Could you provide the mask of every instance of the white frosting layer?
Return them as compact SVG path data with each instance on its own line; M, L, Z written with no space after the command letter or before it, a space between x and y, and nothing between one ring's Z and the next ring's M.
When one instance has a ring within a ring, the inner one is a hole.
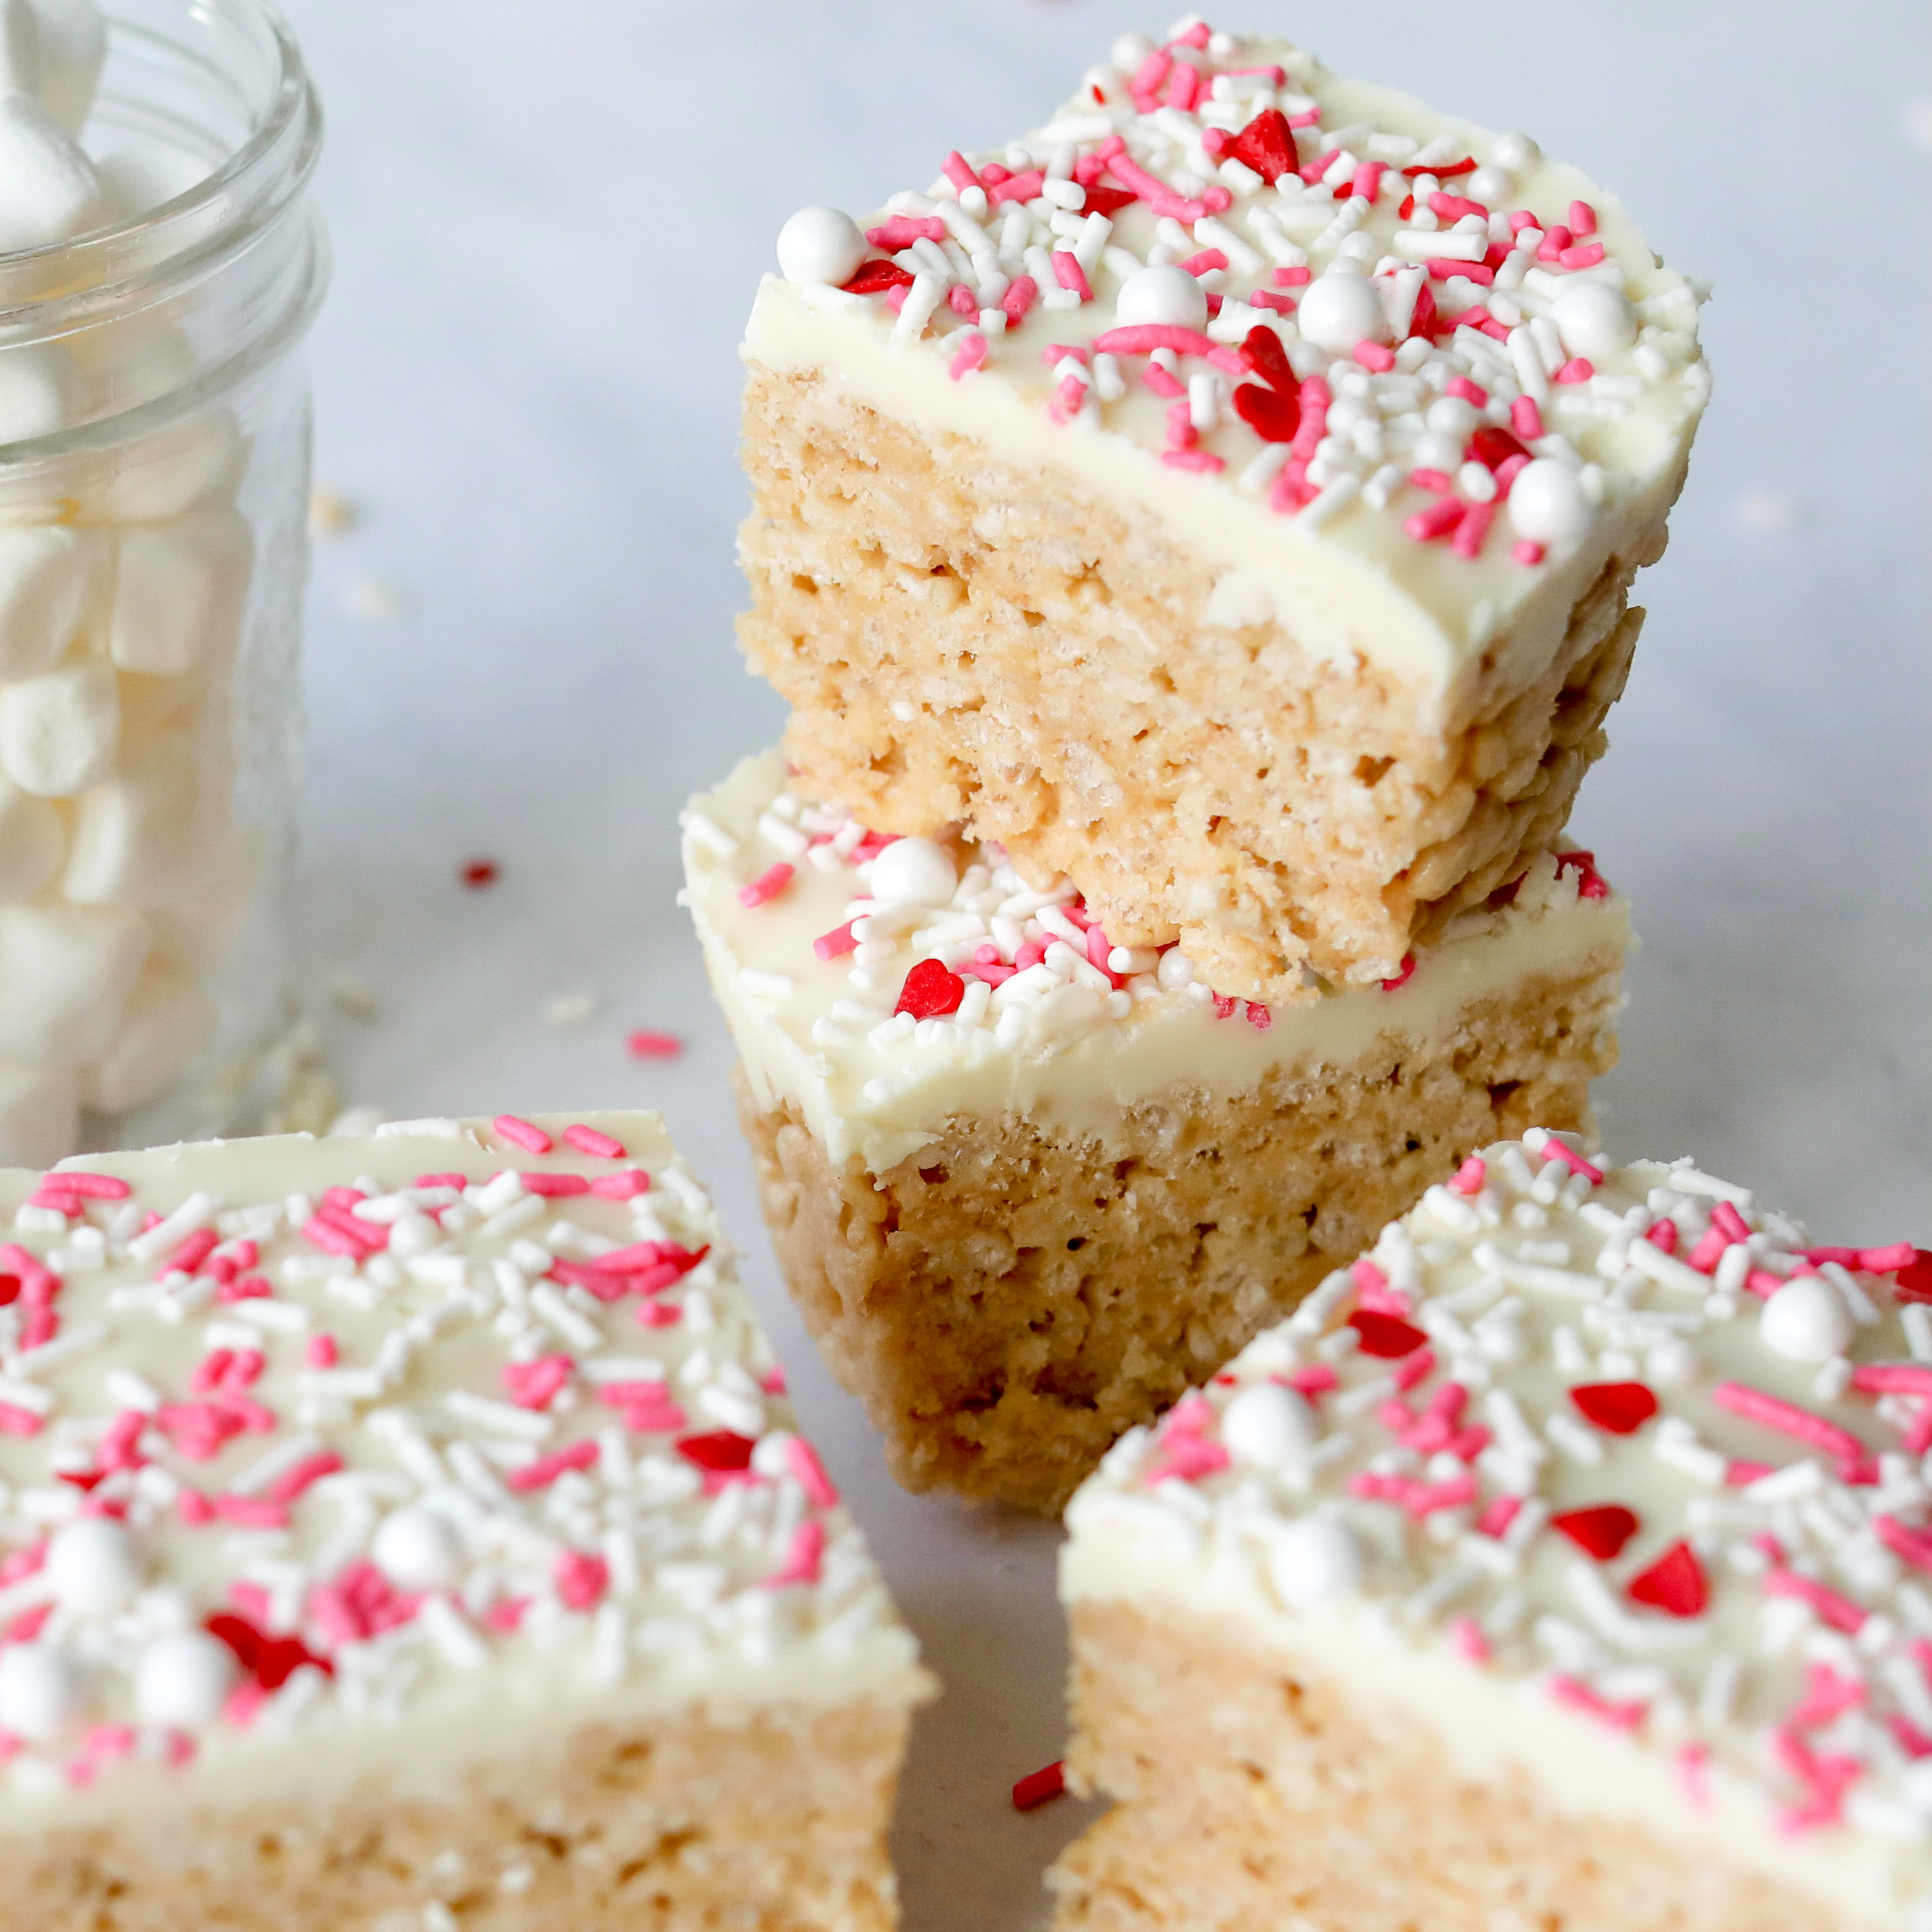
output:
M780 1376L704 1195L652 1114L611 1114L523 1123L422 1123L355 1140L290 1137L88 1157L80 1196L62 1177L0 1173L11 1301L0 1313L0 1830L28 1831L120 1810L310 1799L371 1774L406 1791L447 1793L465 1763L558 1748L580 1722L630 1720L700 1702L918 1696L922 1673L857 1532L793 1424Z
M1481 999L1512 994L1532 976L1612 970L1631 943L1627 904L1619 896L1582 897L1579 886L1594 873L1539 859L1509 906L1460 918L1400 987L1326 993L1274 1010L1214 1000L1177 951L1120 956L1111 975L1067 946L989 992L943 1018L891 1019L910 970L926 958L970 975L975 956L989 946L1006 967L1028 936L1054 941L1029 903L1066 927L1081 904L1070 885L1030 892L992 850L899 841L886 854L917 848L944 866L934 904L872 897L919 880L899 862L850 862L857 828L845 816L787 794L778 753L745 760L722 786L694 800L685 817L686 894L712 981L760 1104L793 1102L835 1162L858 1151L871 1172L882 1172L932 1141L950 1117L1020 1115L1059 1134L1106 1137L1123 1108L1161 1094L1239 1094L1275 1074L1304 1078L1347 1070L1395 1036L1426 1052ZM862 948L822 960L812 944L870 909ZM778 864L793 873L774 896L748 907L740 894Z
M1159 1600L1233 1620L1375 1712L1435 1730L1462 1775L1478 1782L1520 1769L1548 1802L1579 1816L1623 1819L1829 1902L1852 1924L1922 1931L1932 1917L1932 1688L1928 1688L1932 1474L1919 1450L1932 1390L1932 1318L1893 1288L1910 1248L1846 1256L1808 1248L1802 1229L1684 1163L1591 1169L1550 1136L1491 1149L1384 1233L1376 1248L1152 1430L1126 1436L1070 1505L1061 1587L1066 1599Z
M970 436L1016 469L1065 465L1088 487L1155 513L1187 549L1222 569L1209 620L1233 626L1274 619L1322 658L1376 665L1408 686L1424 727L1455 718L1492 642L1505 633L1504 675L1526 676L1551 658L1578 596L1668 507L1709 387L1696 339L1696 298L1682 275L1659 266L1618 202L1574 170L1387 90L1340 80L1286 42L1217 38L1204 50L1169 50L1214 79L1195 109L1138 112L1118 69L1099 69L1048 128L970 165L1090 172L1108 140L1124 137L1132 164L1196 198L1226 188L1232 203L1185 226L1136 199L1087 230L1076 183L1048 181L1053 194L988 207L988 189L940 179L925 196L898 195L873 222L939 220L946 238L900 249L893 260L924 280L907 296L908 311L939 302L920 331L896 320L884 298L767 276L760 286L742 352L751 364L822 380L844 396L934 434ZM1194 260L1210 249L1228 261L1200 272L1223 304L1205 332L1226 358L1257 325L1276 331L1301 379L1322 376L1334 393L1334 420L1318 449L1265 443L1232 406L1232 388L1256 377L1186 353L1176 365L1193 426L1174 448L1172 389L1145 386L1144 353L1085 353L1095 338L1142 314L1122 287L1145 264ZM1244 299L1258 290L1276 302L1333 305L1332 276L1365 273L1400 327L1381 326L1379 345L1401 342L1428 255L1508 245L1513 211L1553 228L1580 202L1592 210L1601 262L1570 268L1536 259L1540 227L1488 286L1433 276L1426 284L1444 315L1483 307L1508 340L1461 326L1433 346L1418 336L1379 374L1303 337L1298 317ZM1506 430L1526 393L1540 405L1542 431L1527 447L1562 468L1499 514L1474 559L1406 532L1409 518L1444 500L1465 510L1496 497L1495 482L1465 468L1466 440L1479 422ZM1286 173L1272 186L1241 162L1204 151L1273 110L1294 121L1298 160L1348 156L1334 190ZM1054 285L1013 326L992 320L1010 282L1039 273L1055 250L1082 260L1090 301ZM1475 242L1426 206L1431 189L1469 201L1473 186L1493 200ZM1406 180L1400 170L1453 154L1485 164L1478 175ZM1283 454L1321 496L1300 511L1279 494ZM1485 402L1437 421L1448 383L1472 377ZM1374 201L1349 194L1353 166L1384 164ZM1055 392L1081 367L1092 377L1070 417ZM1592 282L1605 292L1567 307L1562 328L1553 318L1564 290ZM974 334L986 339L984 365L953 371ZM982 308L962 316L938 298L963 287ZM1282 87L1231 70L1274 66L1286 72ZM1408 482L1442 463L1447 490ZM1042 360L1053 344L1080 350L1084 362ZM1289 264L1316 277L1285 287L1276 271ZM1515 544L1538 538L1544 554L1526 565Z

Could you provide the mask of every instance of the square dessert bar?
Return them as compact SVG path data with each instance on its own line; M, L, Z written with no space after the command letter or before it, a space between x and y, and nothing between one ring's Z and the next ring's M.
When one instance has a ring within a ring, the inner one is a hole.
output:
M1542 1132L1486 1150L1156 1426L1126 1437L1072 1504L1060 1579L1074 1636L1072 1781L1118 1801L1055 1868L1059 1932L1268 1932L1302 1926L1333 1932L1925 1932L1932 1905L1932 1252L1814 1246L1800 1226L1685 1161L1622 1166Z
M1194 20L1160 46L1130 36L1048 124L1000 151L946 158L939 179L864 220L808 208L788 223L746 334L745 454L754 500L740 547L754 600L740 628L751 662L795 707L785 748L806 788L902 835L963 826L1040 877L1066 874L1122 944L1180 944L1218 988L1270 1003L1290 996L1306 969L1370 986L1556 841L1624 678L1642 614L1626 604L1633 572L1658 555L1708 388L1691 287L1658 262L1614 199L1520 136L1497 136L1388 91L1340 80L1286 43L1214 34Z
M888 1928L896 1918L884 1839L909 1716L928 1684L855 1527L792 1418L778 1371L708 1204L651 1114L411 1123L360 1138L274 1138L85 1157L44 1174L0 1174L0 1923L55 1932L434 1932L571 1927Z
M741 1114L758 1161L764 1211L788 1286L834 1372L865 1402L899 1481L1054 1510L1124 1428L1150 1418L1272 1321L1476 1147L1540 1120L1586 1120L1588 1079L1612 1064L1628 912L1582 854L1538 857L1497 905L1461 916L1388 987L1339 992L1275 1008L1214 994L1180 950L1117 947L1069 883L1034 887L996 848L884 838L790 790L776 754L748 760L686 814L686 898L740 1052Z

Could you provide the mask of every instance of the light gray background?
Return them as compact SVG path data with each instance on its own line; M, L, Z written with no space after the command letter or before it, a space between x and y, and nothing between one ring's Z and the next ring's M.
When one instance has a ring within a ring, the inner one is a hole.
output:
M734 642L737 332L784 214L820 200L861 209L932 176L946 148L992 143L1036 122L1123 28L1164 26L1163 10L1010 0L892 5L820 0L290 0L332 116L320 192L334 232L338 280L314 342L320 478L362 506L362 526L319 552L309 626L310 783L302 940L345 1095L404 1114L632 1104L658 1106L720 1196L800 1396L950 1694L920 1724L897 1841L909 1923L920 1932L1003 1932L1040 1922L1039 1870L1078 1820L1070 1804L1017 1818L1009 1783L1060 1752L1062 1657L1046 1526L898 1495L857 1414L820 1371L776 1284L724 1084L730 1054L674 897L676 808L778 729L777 701L744 674ZM1705 328L1718 388L1666 557L1641 586L1652 614L1606 762L1587 784L1575 828L1632 898L1646 948L1633 970L1624 1062L1600 1096L1614 1148L1700 1158L1800 1211L1830 1240L1930 1240L1928 860L1932 729L1926 618L1932 27L1909 0L1754 6L1678 0L1321 8L1251 2L1245 22L1298 35L1338 68L1397 84L1497 128L1522 127L1620 192L1669 259L1717 284ZM691 1047L674 1066L628 1062L621 1034L640 1024L678 1030ZM374 1021L330 1012L325 989L345 976L377 996ZM580 1029L548 1026L546 1001L586 991L600 1007ZM502 884L467 894L454 873L473 854L500 861Z

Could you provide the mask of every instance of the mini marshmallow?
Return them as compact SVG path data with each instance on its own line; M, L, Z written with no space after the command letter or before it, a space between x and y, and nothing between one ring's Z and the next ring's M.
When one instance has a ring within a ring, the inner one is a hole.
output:
M159 906L174 902L191 879L196 829L197 778L186 737L178 735L138 748L112 776L80 795L74 817L72 838L62 889L65 898L76 904Z
M1295 319L1305 339L1336 355L1347 355L1361 344L1385 341L1389 327L1378 290L1362 276L1330 271L1310 284L1304 292Z
M1842 1296L1826 1280L1816 1275L1794 1276L1774 1291L1764 1302L1760 1318L1759 1335L1767 1348L1788 1358L1809 1364L1823 1363L1842 1353L1852 1339L1855 1323Z
M122 221L145 214L184 194L206 178L210 171L207 162L182 149L158 141L143 140L129 142L101 157L95 164L104 212L108 219Z
M10 1645L0 1650L0 1730L32 1743L51 1743L73 1728L85 1713L89 1700L86 1679L77 1661L52 1645L36 1642Z
M0 778L0 902L25 900L37 895L60 868L67 835L59 811L46 800L23 791L5 778Z
M1569 544L1581 537L1591 526L1592 513L1575 469L1552 458L1532 460L1516 476L1507 502L1510 521L1520 536L1535 542L1557 545Z
M1173 264L1147 267L1128 277L1121 285L1116 299L1117 320L1120 326L1166 326L1198 331L1204 328L1208 318L1207 294L1197 279L1186 270Z
M76 1067L98 1058L112 1041L150 946L142 916L129 908L38 904L0 906L0 1060L33 1067Z
M136 1674L135 1700L140 1718L148 1724L193 1731L205 1727L218 1716L238 1675L236 1660L225 1646L202 1630L175 1632L154 1640L142 1653Z
M378 1527L370 1544L370 1559L386 1578L400 1588L412 1591L446 1589L460 1581L465 1567L465 1554L454 1530L443 1518L425 1509L404 1508L390 1513Z
M92 1616L109 1616L125 1607L140 1591L145 1568L138 1546L124 1524L108 1516L85 1516L62 1526L50 1540L44 1568L57 1603L62 1609Z
M71 1072L0 1065L0 1165L44 1168L73 1151L76 1142L78 1116L77 1086Z
M850 216L836 208L812 206L797 211L784 222L777 238L776 254L784 279L796 285L818 284L839 286L850 279L865 258L868 247L865 235Z
M215 1036L219 1016L214 1001L200 982L179 964L159 956L150 960L126 1002L118 1032L104 1053L80 1076L79 1097L82 1106L102 1112L119 1114L156 1097L205 1051Z
M0 349L0 444L23 441L50 434L74 416L77 383L70 357L64 347L54 344L36 344Z
M0 683L35 676L53 668L66 654L100 598L106 583L110 554L105 533L62 525L0 526Z
M40 74L38 17L30 0L0 0L0 94L16 92L39 98Z
M109 665L84 660L0 688L0 768L22 789L44 797L70 796L101 781L112 769L118 736L119 706L116 676Z
M1311 1406L1298 1391L1271 1382L1260 1382L1244 1388L1229 1402L1221 1418L1222 1439L1232 1458L1240 1466L1260 1468L1274 1468L1312 1445L1317 1431Z
M1318 1516L1293 1520L1280 1526L1271 1537L1268 1564L1269 1576L1276 1595L1288 1609L1306 1609L1360 1590L1366 1569L1360 1547L1352 1532L1342 1522Z
M1556 297L1550 313L1565 350L1572 356L1598 361L1629 347L1637 338L1638 319L1633 305L1619 290L1602 282L1587 281L1567 284Z
M254 556L253 538L247 519L230 506L199 509L166 524L129 528L121 536L112 604L108 626L110 652L120 668L155 675L178 675L211 658L226 657L238 639Z
M952 857L934 842L920 837L898 838L880 851L872 862L869 878L870 895L880 903L907 904L936 908L948 904L958 883L956 871Z
M0 93L0 180L7 184L0 201L0 252L32 248L68 238L97 224L102 208L99 184L92 164L65 128L38 100L22 92Z
M232 497L246 466L248 446L231 411L218 409L195 416L116 452L111 464L86 492L85 503L89 520L112 524L158 523L168 520L218 496Z
M71 134L78 136L93 104L106 52L105 22L94 0L32 0L38 20L39 96L52 116Z

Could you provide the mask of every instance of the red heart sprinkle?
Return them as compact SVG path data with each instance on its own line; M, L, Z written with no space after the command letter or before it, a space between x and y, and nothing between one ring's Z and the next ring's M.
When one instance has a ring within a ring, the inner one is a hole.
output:
M1608 1432L1620 1436L1630 1435L1658 1412L1658 1400L1647 1386L1640 1382L1630 1382L1583 1385L1570 1389L1570 1399L1586 1419Z
M1932 1250L1920 1249L1915 1250L1915 1259L1898 1272L1895 1282L1896 1297L1901 1300L1932 1301Z
M1262 176L1268 185L1274 186L1283 174L1296 170L1300 166L1294 132L1284 115L1277 109L1268 109L1256 116L1226 146L1223 157L1239 160Z
M1244 363L1264 382L1285 396L1298 397L1299 388L1280 337L1274 328L1263 323L1250 328L1243 343L1240 353Z
M1396 1316L1369 1310L1358 1310L1346 1318L1359 1336L1361 1353L1374 1358L1391 1359L1407 1356L1424 1346L1428 1338L1424 1330Z
M748 1469L756 1443L751 1438L726 1429L685 1436L675 1444L678 1454L698 1468L712 1472L734 1472Z
M1238 415L1264 440L1274 444L1292 442L1300 422L1298 395L1293 392L1285 394L1255 383L1246 383L1234 389L1232 400Z
M1508 430L1492 424L1478 428L1472 436L1465 454L1492 470L1513 456L1528 456L1530 453L1519 439Z
M1639 1519L1633 1511L1620 1504L1592 1506L1561 1513L1550 1518L1550 1526L1565 1536L1584 1552L1600 1562L1616 1558L1640 1528Z
M910 285L914 278L910 273L890 260L880 257L863 262L850 280L842 286L845 292L862 295L880 293L897 286Z
M946 969L938 959L928 958L917 962L908 972L893 1013L909 1014L916 1019L944 1016L958 1010L965 992L964 980Z
M1702 1615L1708 1604L1708 1580L1698 1559L1687 1543L1680 1540L1629 1583L1627 1594L1634 1601L1658 1609L1671 1616L1684 1618Z

